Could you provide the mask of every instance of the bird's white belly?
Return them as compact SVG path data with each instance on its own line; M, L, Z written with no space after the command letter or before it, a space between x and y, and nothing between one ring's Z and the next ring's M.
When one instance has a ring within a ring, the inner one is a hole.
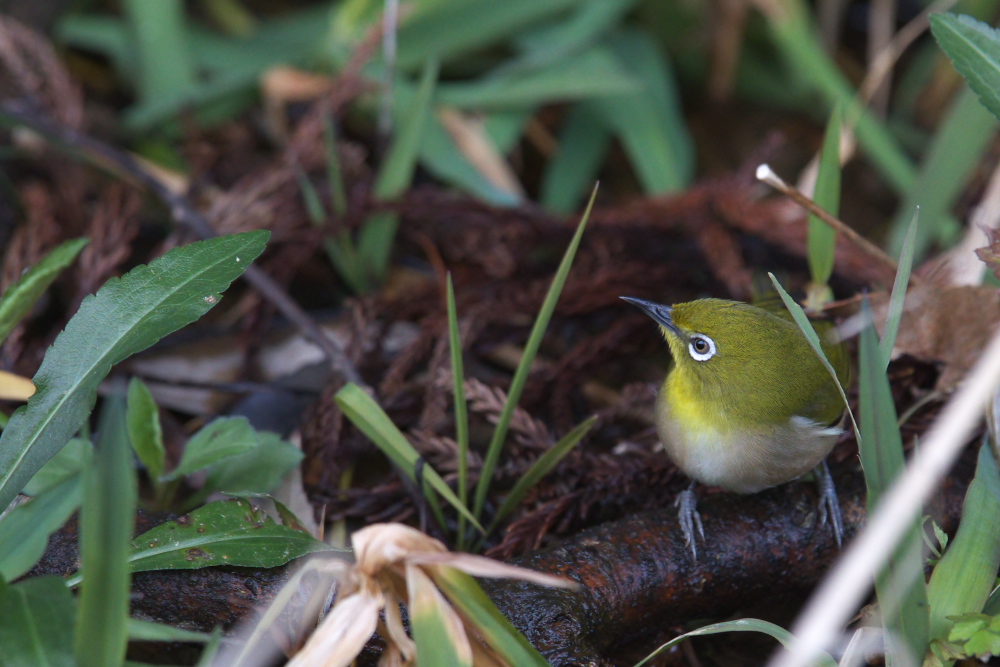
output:
M802 417L795 416L785 425L726 433L712 428L686 429L671 418L667 410L661 410L658 415L657 424L661 439L668 453L677 465L690 477L705 484L743 493L750 493L793 480L815 467L831 450L840 432L839 428L825 427Z

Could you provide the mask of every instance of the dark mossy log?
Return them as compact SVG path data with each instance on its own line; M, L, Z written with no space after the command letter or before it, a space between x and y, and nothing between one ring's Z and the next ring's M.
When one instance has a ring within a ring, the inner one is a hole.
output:
M696 619L722 619L743 609L800 604L840 553L830 527L819 522L815 486L802 480L753 495L712 494L699 502L706 538L699 541L697 561L686 546L673 508L633 516L593 528L550 550L537 552L513 561L516 565L569 578L583 585L576 591L549 589L514 580L485 581L483 586L498 606L555 667L616 664L608 658L623 652L644 654L675 633L677 627ZM967 455L933 498L928 511L947 531L955 528L974 467ZM858 469L836 475L847 541L861 529L866 518L864 480Z

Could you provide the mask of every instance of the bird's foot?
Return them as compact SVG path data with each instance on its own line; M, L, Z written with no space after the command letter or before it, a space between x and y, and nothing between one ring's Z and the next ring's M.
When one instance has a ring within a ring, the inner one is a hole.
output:
M703 541L705 537L702 521L697 509L697 499L693 491L694 483L690 487L679 494L674 503L678 510L678 515L680 526L685 538L685 545L691 548L693 560L697 559L695 528Z
M828 519L832 527L838 548L842 548L843 534L843 519L838 497L827 463L824 459L816 468L815 472L819 495L818 511L821 524L826 526Z

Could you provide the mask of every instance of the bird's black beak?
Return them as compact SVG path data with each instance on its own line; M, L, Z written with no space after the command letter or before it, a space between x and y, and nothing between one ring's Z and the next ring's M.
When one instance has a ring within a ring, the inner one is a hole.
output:
M680 335L679 329L672 320L672 314L673 308L653 302L635 298L622 296L620 298L636 306L658 323L676 334Z

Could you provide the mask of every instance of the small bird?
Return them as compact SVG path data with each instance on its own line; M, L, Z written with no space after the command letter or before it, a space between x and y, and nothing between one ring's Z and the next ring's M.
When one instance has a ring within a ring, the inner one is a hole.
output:
M751 493L793 480L816 467L821 496L819 512L824 525L829 517L839 546L843 530L839 504L825 458L838 439L844 406L836 384L776 294L753 304L710 298L668 306L630 297L620 297L637 306L658 323L675 361L657 396L656 419L658 433L671 459L694 481L678 499L681 527L696 559L694 528L705 539L693 489L695 481L741 493ZM843 345L826 339L832 327L826 323L814 323L822 348L844 386L850 378L850 359Z

